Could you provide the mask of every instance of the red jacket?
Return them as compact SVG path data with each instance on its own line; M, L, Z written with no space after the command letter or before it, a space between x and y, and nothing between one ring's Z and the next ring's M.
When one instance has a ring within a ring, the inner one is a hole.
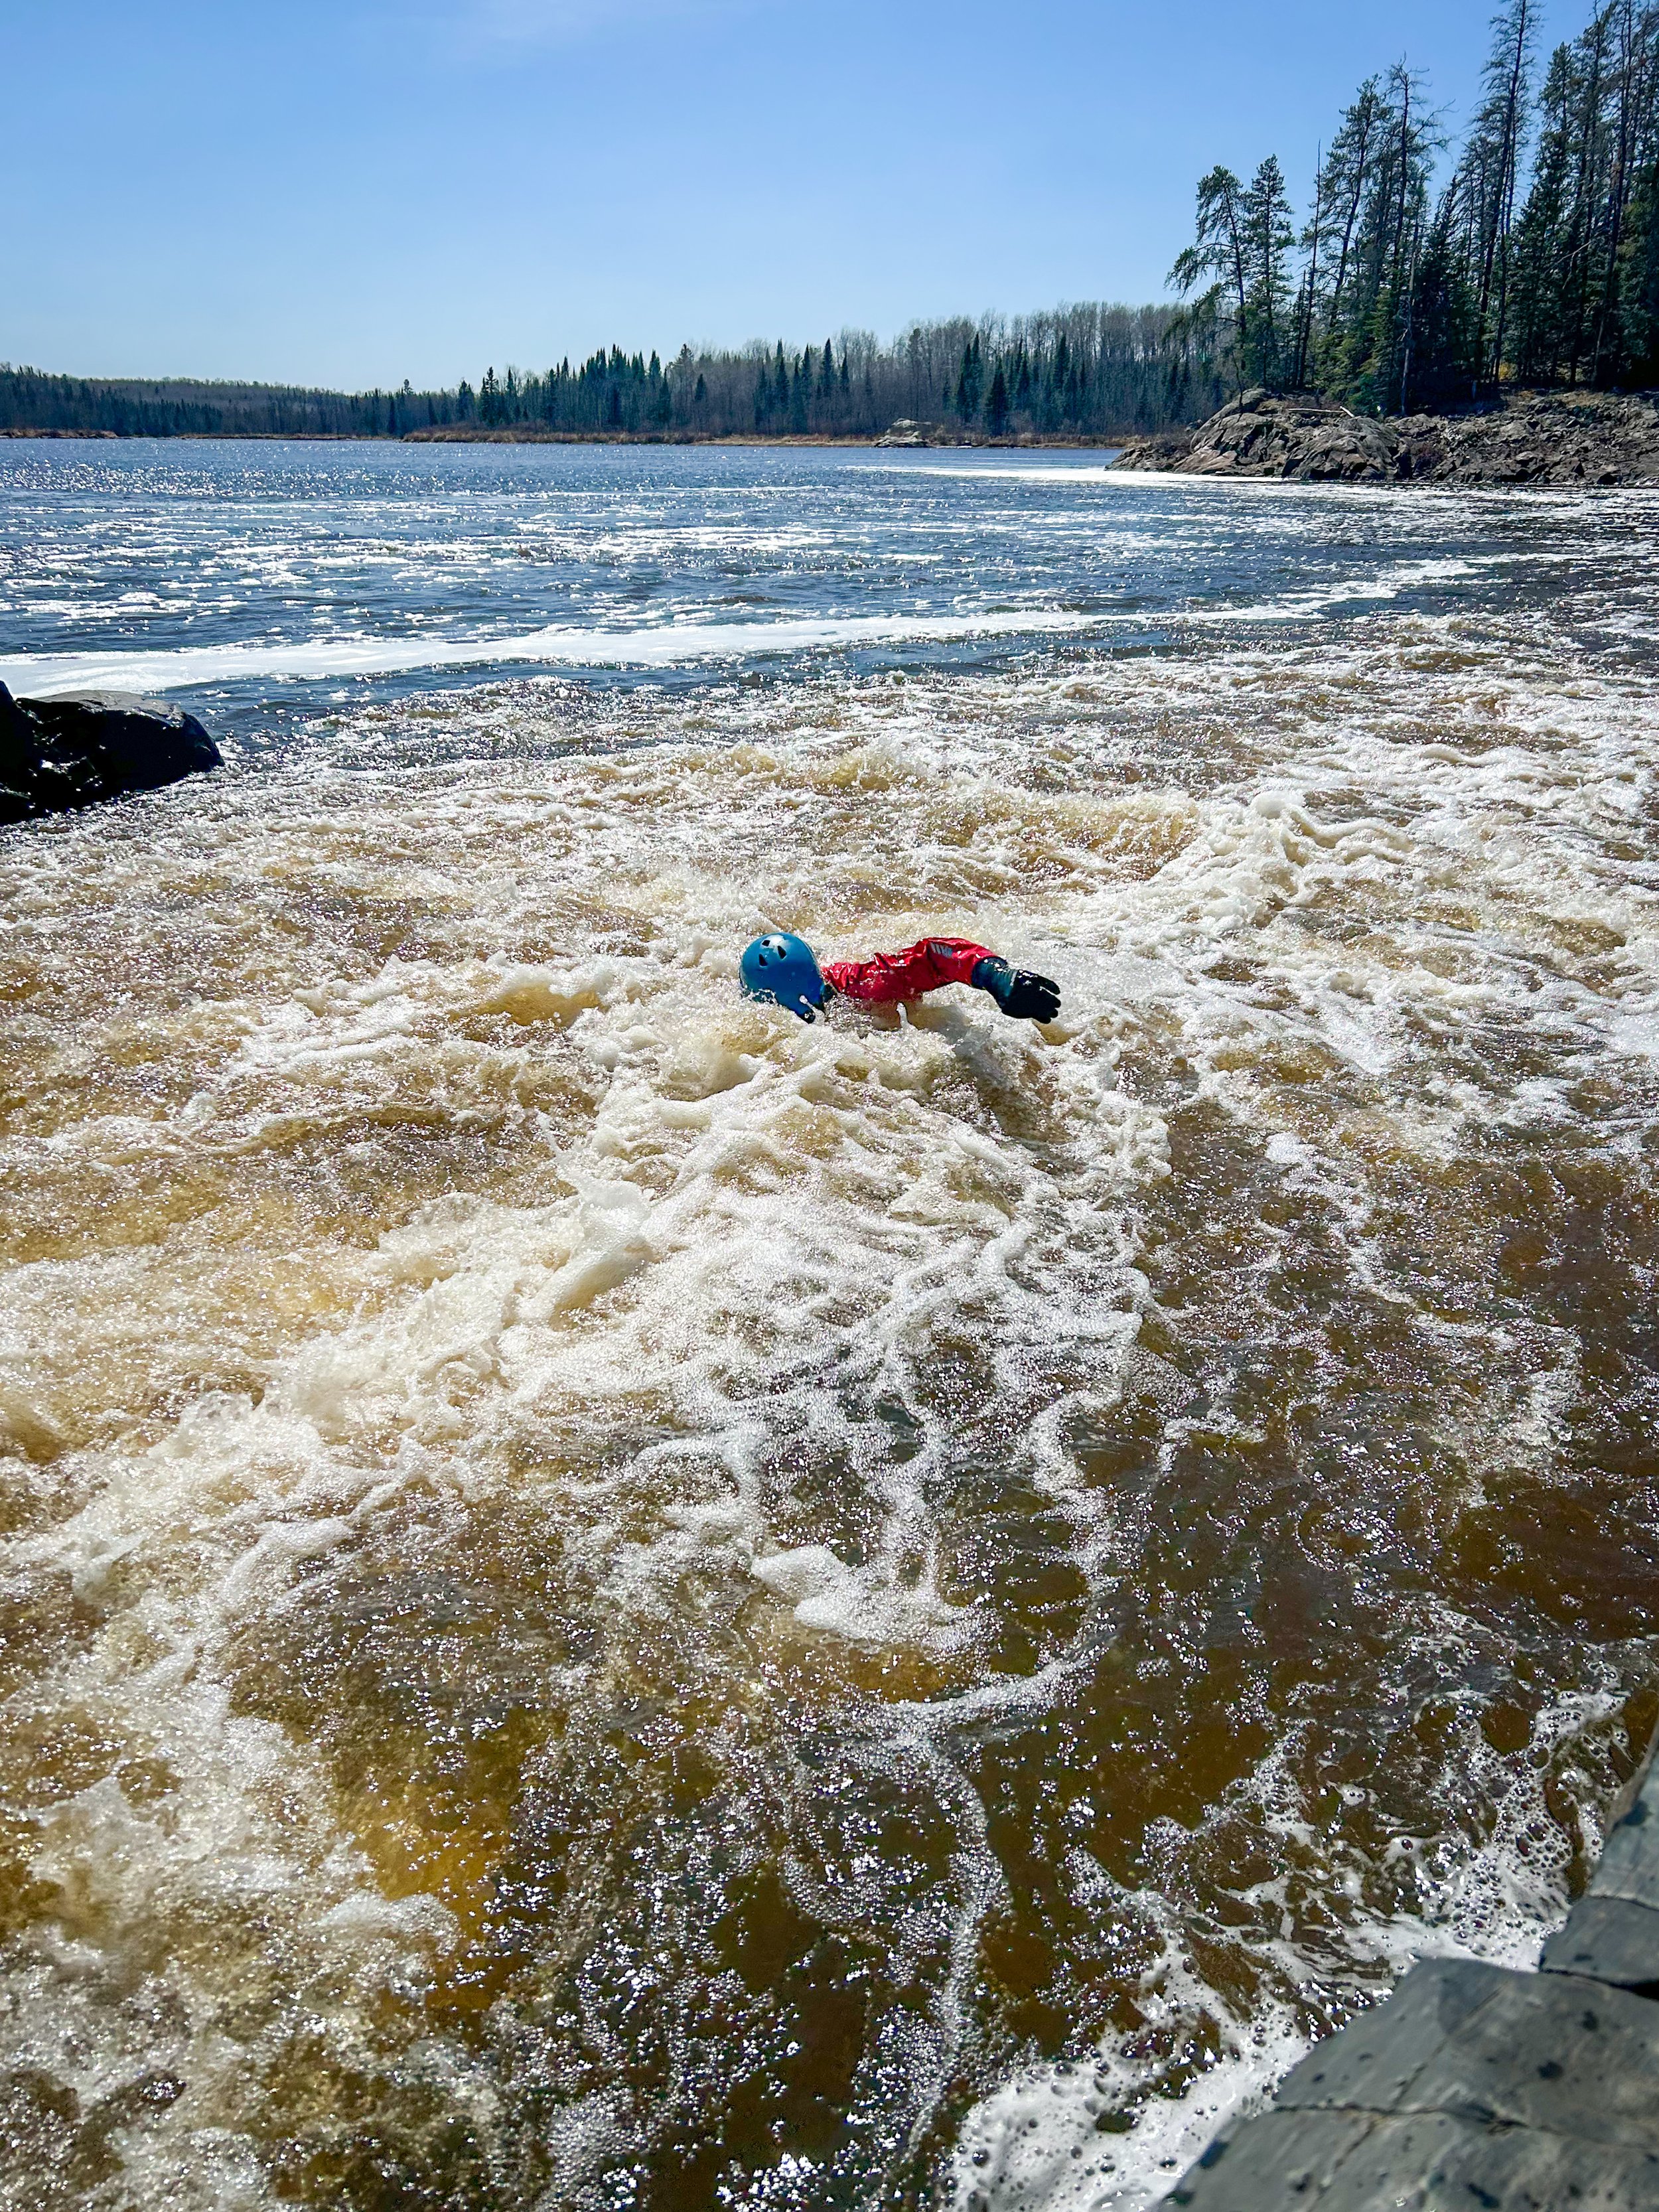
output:
M865 1002L889 1003L909 999L948 983L969 981L977 962L993 956L986 946L955 938L930 938L891 953L879 953L866 960L824 962L822 975L837 994Z

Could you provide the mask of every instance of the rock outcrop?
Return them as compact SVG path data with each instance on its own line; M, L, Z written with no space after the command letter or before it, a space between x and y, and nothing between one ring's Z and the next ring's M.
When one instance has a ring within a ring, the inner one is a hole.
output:
M1310 482L1415 483L1468 485L1614 485L1659 482L1659 395L1565 392L1525 394L1484 412L1387 419L1359 416L1339 405L1306 395L1288 397L1258 389L1245 392L1195 429L1134 441L1115 459L1115 467Z
M878 447L924 448L937 441L937 426L924 424L906 418L894 422L888 429L873 441Z
M0 824L86 806L137 791L154 789L222 764L219 750L199 721L177 706L119 693L89 693L46 699L16 699L0 684Z

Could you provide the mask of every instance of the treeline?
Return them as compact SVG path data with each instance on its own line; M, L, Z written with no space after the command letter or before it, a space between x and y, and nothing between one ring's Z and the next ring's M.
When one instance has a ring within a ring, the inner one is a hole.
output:
M1179 331L1200 363L1233 383L1317 391L1370 412L1401 413L1480 398L1507 381L1626 387L1659 381L1659 5L1620 0L1598 9L1578 38L1557 46L1539 83L1534 46L1538 0L1511 0L1495 18L1480 102L1462 138L1450 140L1419 75L1402 63L1362 84L1318 164L1311 207L1297 225L1278 161L1269 156L1247 183L1219 166L1198 185L1196 239L1177 260L1170 281L1190 302Z
M684 347L669 362L615 348L538 373L510 367L449 391L344 394L233 384L82 380L0 365L0 429L108 431L125 435L394 436L452 426L574 436L653 436L685 439L872 436L905 417L969 437L1113 438L1204 418L1226 395L1222 368L1211 339L1176 308L1092 304L1019 318L918 323L890 345L857 331L798 350L777 343L726 350Z
M890 345L857 331L798 350L756 343L739 350L695 350L688 345L665 366L659 356L599 352L574 369L568 361L542 374L489 369L476 394L476 419L485 427L533 426L554 433L684 434L696 437L870 436L905 418L976 436L1112 437L1204 418L1225 394L1214 351L1178 310L1089 303L1012 319L993 317L915 325Z
M392 436L458 419L459 393L413 392L407 382L398 391L349 394L301 388L206 381L80 379L0 363L0 428L149 436L212 435L357 437Z

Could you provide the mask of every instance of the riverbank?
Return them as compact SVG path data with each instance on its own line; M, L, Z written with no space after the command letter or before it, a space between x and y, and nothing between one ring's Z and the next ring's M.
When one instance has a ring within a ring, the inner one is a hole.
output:
M1312 482L1422 483L1470 487L1630 485L1659 481L1659 393L1528 392L1480 412L1383 418L1362 416L1313 395L1282 396L1258 389L1243 393L1194 429L1170 431L1127 444L1114 465L1121 469Z
M817 433L712 434L685 429L568 431L530 422L500 425L452 422L370 438L368 442L447 445L684 447L1105 452L1116 469L1302 482L1484 487L1618 487L1659 482L1659 393L1530 392L1481 412L1392 418L1362 416L1310 395L1286 396L1249 391L1202 423L1146 436L1025 434L994 438L937 422L896 422L878 435ZM356 441L349 433L182 432L214 441L337 443ZM99 429L0 429L0 438L119 441L125 434Z

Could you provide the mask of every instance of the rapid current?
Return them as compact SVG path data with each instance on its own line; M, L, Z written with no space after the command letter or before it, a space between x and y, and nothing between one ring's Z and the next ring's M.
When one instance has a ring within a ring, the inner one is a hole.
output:
M2 831L5 1271L1 1279L0 2189L27 2212L247 2212L283 2203L501 2212L1140 2211L1231 2112L1429 1949L1527 1963L1562 1911L1659 1702L1656 1115L1659 1095L1659 500L1649 493L1430 493L1113 476L1091 455L12 442L0 448L0 677L20 694L110 684L176 697L222 738L225 771L112 807ZM839 1006L811 1029L737 995L738 950L769 926L839 956L956 933L1059 979L1063 1017L1042 1032L958 988L902 1012Z

